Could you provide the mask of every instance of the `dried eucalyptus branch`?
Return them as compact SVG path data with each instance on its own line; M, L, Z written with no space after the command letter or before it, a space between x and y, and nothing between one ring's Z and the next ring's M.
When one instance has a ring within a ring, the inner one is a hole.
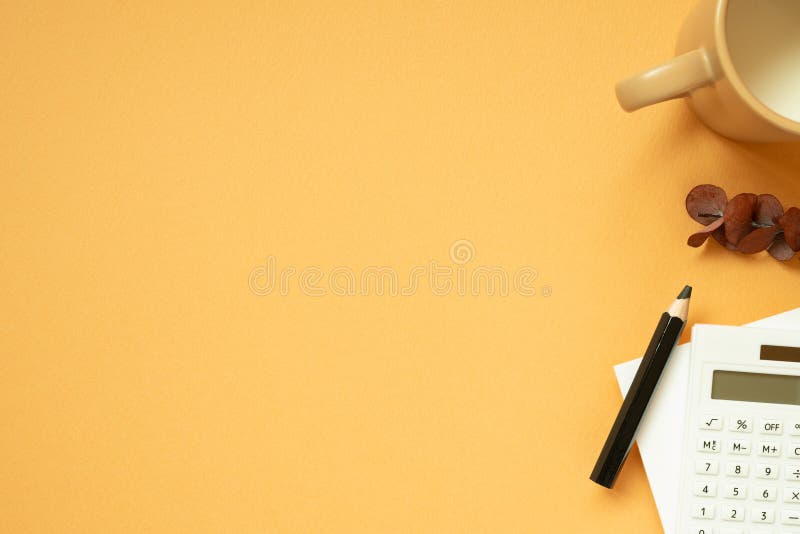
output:
M757 195L750 193L743 193L735 196L729 202L724 190L714 185L704 184L692 188L686 199L686 209L690 216L696 221L704 225L704 229L688 237L688 244L693 247L699 247L711 236L724 247L746 254L752 254L766 250L774 258L784 262L791 259L800 248L800 209L792 207L785 211L777 198L768 194Z

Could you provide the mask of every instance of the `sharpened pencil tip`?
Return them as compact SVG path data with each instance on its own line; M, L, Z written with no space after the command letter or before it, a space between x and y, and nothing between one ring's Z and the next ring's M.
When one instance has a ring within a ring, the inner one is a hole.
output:
M687 299L691 297L692 291L692 287L688 285L686 285L677 297L677 299Z

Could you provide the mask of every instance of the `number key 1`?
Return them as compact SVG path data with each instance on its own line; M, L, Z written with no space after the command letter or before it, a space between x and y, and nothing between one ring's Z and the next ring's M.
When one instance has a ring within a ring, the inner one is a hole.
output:
M694 504L692 511L692 516L697 519L713 519L715 514L715 509L713 504Z

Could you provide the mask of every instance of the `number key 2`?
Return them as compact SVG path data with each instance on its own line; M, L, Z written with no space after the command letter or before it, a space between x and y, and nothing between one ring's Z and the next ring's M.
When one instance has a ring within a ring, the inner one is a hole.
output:
M725 506L722 510L721 515L722 519L729 521L743 521L745 515L743 507L737 506Z

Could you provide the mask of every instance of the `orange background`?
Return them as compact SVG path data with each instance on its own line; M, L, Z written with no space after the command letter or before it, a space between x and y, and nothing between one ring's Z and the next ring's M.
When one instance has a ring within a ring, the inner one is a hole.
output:
M0 518L5 532L655 532L661 528L638 454L634 451L613 491L603 490L587 478L621 400L610 366L641 354L659 314L686 282L695 285L690 321L739 324L799 306L798 259L781 265L766 255L742 257L711 243L696 251L684 243L699 226L685 214L683 199L693 185L709 181L735 192L775 193L786 205L800 205L800 145L740 145L712 134L678 101L627 115L613 99L614 81L671 56L676 33L692 2L260 2L117 2L92 3L6 2L0 9L0 177L0 405ZM413 296L306 296L293 281L288 295L255 296L248 288L248 274L273 254L279 267L391 266L404 276L416 265L451 264L448 249L458 238L472 241L477 265L537 268L536 296L435 296L424 282Z

